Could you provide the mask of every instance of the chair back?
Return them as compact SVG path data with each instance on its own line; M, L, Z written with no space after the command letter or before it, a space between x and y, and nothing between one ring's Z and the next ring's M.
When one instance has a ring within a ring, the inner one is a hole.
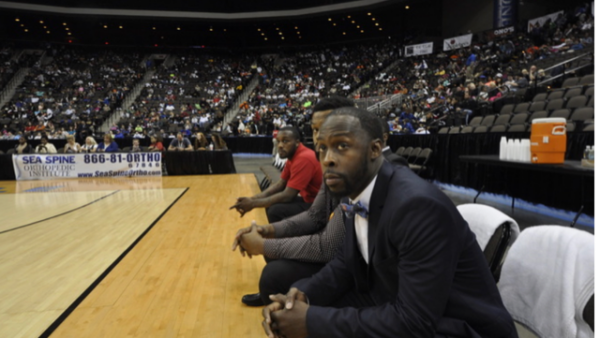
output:
M583 338L590 338L594 336L590 305L594 292L594 235L587 232L563 226L535 226L525 229L509 251L504 264L498 287L504 304L514 320L520 323L540 337Z
M457 208L475 235L478 243L483 252L492 273L497 282L500 277L503 263L509 248L519 235L520 231L518 225L515 220L498 210L492 207L480 204L465 204L457 206Z

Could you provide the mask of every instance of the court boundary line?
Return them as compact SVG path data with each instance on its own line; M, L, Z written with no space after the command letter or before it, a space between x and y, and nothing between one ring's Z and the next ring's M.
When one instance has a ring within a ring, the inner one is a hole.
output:
M44 219L27 224L23 225L13 228L1 231L0 230L0 235L6 233L16 230L17 230L37 224L43 222L62 216L81 209L100 201L121 191L122 190L116 190L116 191L92 201L88 203L73 209L68 210L62 213L48 217Z
M80 296L75 299L71 305L38 337L42 338L46 338L50 336L68 317L85 299L102 281L145 236L179 200L189 190L188 186L146 229L140 235L120 256L111 264L110 264L106 270L99 275L97 279L89 285Z

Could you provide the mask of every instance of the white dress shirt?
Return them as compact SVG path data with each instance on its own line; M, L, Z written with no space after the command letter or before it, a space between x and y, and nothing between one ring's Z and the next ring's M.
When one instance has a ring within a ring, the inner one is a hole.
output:
M355 230L358 246L361 253L367 264L369 263L369 259L368 252L369 254L368 241L368 217L364 218L357 213L354 220ZM357 196L355 200L350 199L350 203L353 205L359 202L368 210L371 197L377 177L377 174L366 188Z

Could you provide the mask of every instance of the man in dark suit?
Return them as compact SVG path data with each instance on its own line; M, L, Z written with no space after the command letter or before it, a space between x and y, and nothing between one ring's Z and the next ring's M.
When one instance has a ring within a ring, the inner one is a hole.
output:
M274 302L263 310L265 332L272 337L437 337L512 337L518 337L511 317L504 307L494 280L473 234L452 203L440 190L419 178L404 166L394 166L382 159L382 128L373 114L352 108L340 108L331 113L323 124L318 139L320 159L326 183L332 194L348 197L352 205L342 206L347 212L345 241L338 249L335 258L316 274L293 285L288 294L270 296Z
M383 145L382 154L385 158L387 160L391 163L401 165L408 166L408 162L402 157L392 152L390 148L387 144L387 141L389 137L389 126L386 120L382 119L379 119L382 128L383 134L382 138Z

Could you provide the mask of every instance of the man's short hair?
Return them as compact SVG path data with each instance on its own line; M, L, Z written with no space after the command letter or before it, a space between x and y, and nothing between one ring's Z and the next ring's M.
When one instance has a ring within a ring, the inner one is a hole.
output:
M320 100L313 108L313 113L316 112L331 110L338 108L345 107L355 107L355 104L353 100L340 96L330 96Z
M292 133L294 139L297 140L301 140L301 137L299 132L296 127L291 126L287 126L280 129L279 130L280 135L283 132L288 131Z
M382 131L385 135L386 134L390 132L390 127L388 123L385 119L379 118L378 119L381 125Z
M383 142L383 134L382 125L379 121L380 119L373 113L368 112L368 111L352 107L343 107L334 110L328 115L328 119L334 116L351 116L356 118L359 120L361 128L365 131L370 139L368 141L379 139Z

